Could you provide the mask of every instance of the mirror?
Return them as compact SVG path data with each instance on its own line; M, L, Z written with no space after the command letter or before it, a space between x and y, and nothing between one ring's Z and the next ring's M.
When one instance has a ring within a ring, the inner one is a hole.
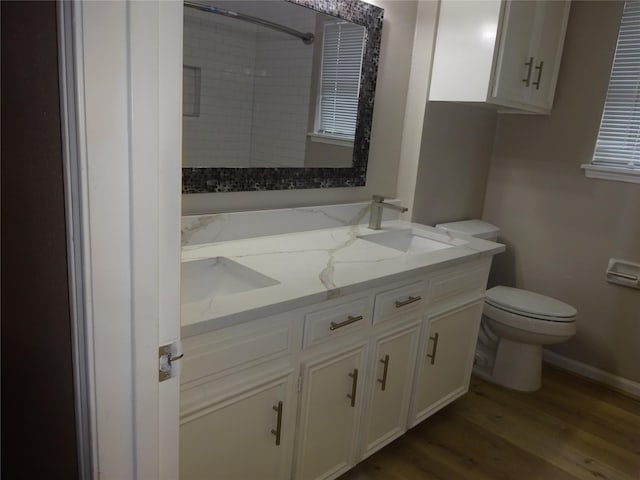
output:
M184 1L183 134L183 193L192 193L364 186L365 182L383 13L382 9L360 1L326 0L223 0L203 2Z

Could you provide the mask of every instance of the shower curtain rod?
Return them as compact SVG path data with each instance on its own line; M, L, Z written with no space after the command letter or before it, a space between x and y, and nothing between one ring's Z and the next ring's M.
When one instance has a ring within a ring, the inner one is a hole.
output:
M187 7L203 11L217 14L256 24L294 36L301 39L303 43L308 45L314 43L314 35L311 33L303 33L288 27L259 18L229 10L213 6L188 1L184 1L184 5Z

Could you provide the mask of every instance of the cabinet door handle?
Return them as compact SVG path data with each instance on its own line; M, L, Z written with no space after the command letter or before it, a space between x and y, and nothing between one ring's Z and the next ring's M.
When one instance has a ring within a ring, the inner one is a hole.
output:
M437 351L439 337L439 333L435 333L434 337L433 335L428 338L433 341L433 346L431 354L427 354L427 357L431 359L430 363L431 363L432 366L435 362Z
M528 67L527 76L526 78L521 80L525 83L525 87L529 87L531 83L532 67L533 67L534 57L530 57L529 61L524 63L524 65Z
M422 299L422 297L421 296L417 296L413 297L414 296L410 296L406 299L408 300L400 301L396 300L395 303L396 308L400 308L410 304L418 301Z
M535 68L538 72L536 81L533 82L533 84L536 88L536 90L539 90L542 74L544 63L543 61L540 61L539 66L538 64Z
M333 331L340 328L361 320L363 320L363 315L360 315L356 316L348 316L346 320L342 322L338 322L338 323L332 321L330 324L330 330Z
M276 429L272 429L271 432L275 437L275 445L280 447L281 441L282 418L283 410L283 402L279 400L278 404L273 406L273 410L277 412L277 424Z
M380 359L380 363L384 364L382 379L377 379L377 382L381 383L381 391L385 391L386 387L388 371L389 361L390 358L388 354L382 359Z
M351 394L347 394L347 397L350 398L351 402L350 403L351 407L355 407L357 389L358 377L358 370L356 367L353 371L348 374L352 379L352 387Z

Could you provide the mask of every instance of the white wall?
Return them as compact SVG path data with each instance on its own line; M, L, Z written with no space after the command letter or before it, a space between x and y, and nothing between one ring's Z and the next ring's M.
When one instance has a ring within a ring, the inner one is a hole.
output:
M435 2L418 2L414 0L377 0L369 2L385 9L382 37L382 44L375 103L367 181L367 186L358 188L318 189L263 192L242 192L182 195L184 214L220 212L327 204L335 204L369 199L373 193L395 196L398 174L406 104L408 87L418 3L433 6ZM417 170L417 154L410 170ZM424 105L416 121L422 122ZM430 19L432 29L436 18L432 15ZM420 142L414 136L411 141ZM421 88L426 89L426 80Z
M414 202L420 156L425 116L435 40L437 19L439 10L439 2L433 1L420 1L416 14L416 24L406 108L403 124L400 155L398 166L396 195L401 201L402 205L409 209L404 218L410 218L415 215Z
M419 165L416 182L412 220L416 222L431 225L444 222L473 218L478 218L482 215L485 191L491 158L497 118L495 109L451 103L428 102L423 130Z
M552 347L555 352L613 374L635 381L640 381L640 291L608 284L604 274L610 256L640 262L640 185L585 178L580 165L591 160L602 111L623 2L578 2L572 4L566 41L553 112L551 116L500 116L487 188L483 218L499 226L508 251L495 259L492 281L524 288L547 294L574 305L578 311L578 334L568 343Z

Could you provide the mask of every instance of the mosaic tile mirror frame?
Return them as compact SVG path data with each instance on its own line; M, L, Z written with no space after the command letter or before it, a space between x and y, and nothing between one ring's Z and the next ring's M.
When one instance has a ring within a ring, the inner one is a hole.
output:
M356 187L365 185L379 56L380 51L383 9L358 0L284 0L290 3L306 7L318 12L363 26L366 30L361 75L356 129L354 139L352 166L348 168L205 168L186 167L182 168L182 193L193 193L276 190L321 188Z

